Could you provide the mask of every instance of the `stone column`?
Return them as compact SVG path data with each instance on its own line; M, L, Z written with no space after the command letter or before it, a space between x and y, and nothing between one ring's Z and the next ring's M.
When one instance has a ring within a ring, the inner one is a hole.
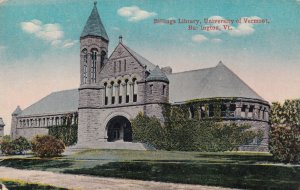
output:
M112 92L113 94L112 89L112 85L108 85L108 105L111 105L112 101L111 102L112 96Z
M115 104L119 104L119 92L120 88L119 90L120 86L119 84L115 84Z
M129 91L129 103L132 103L133 101L133 82L130 81L129 84L129 88L130 86Z
M241 116L241 111L242 105L240 104L236 104L236 108L235 115L236 118L240 118Z
M126 89L126 83L121 83L122 87L122 102L123 104L126 103L126 94L127 96Z
M248 118L249 109L249 105L248 104L245 110L245 118Z

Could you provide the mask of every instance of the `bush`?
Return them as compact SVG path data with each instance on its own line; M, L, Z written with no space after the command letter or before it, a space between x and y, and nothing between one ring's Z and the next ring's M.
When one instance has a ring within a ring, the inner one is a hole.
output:
M257 132L249 130L252 126L248 125L240 125L233 123L224 124L210 121L201 121L194 119L188 119L182 111L177 108L173 108L172 112L166 120L164 125L161 124L157 118L145 116L140 113L136 118L132 120L133 139L136 141L147 143L152 145L158 149L186 151L209 151L213 152L218 151L230 151L238 148L239 146L251 143L255 137L262 138L262 131Z
M1 152L4 154L8 155L12 155L16 152L14 152L14 148L12 143L12 139L10 138L11 137L7 135L3 137L0 144L1 148Z
M36 136L32 141L32 150L35 155L42 158L47 157L52 157L61 156L61 155L64 151L65 147L65 144L60 140L55 138L55 137L49 135L45 135L43 136Z
M270 119L271 124L270 139L270 151L273 155L274 159L286 163L300 163L300 99L297 100L287 100L282 104L276 102L272 103Z
M12 141L14 148L15 153L18 154L23 154L24 152L25 151L30 150L31 146L28 140L25 138L21 136L21 137L18 138Z
M72 124L66 123L68 124L57 126L53 126L49 127L49 135L53 136L54 137L63 141L66 146L70 146L76 144L77 142L78 125L76 124L70 125Z
M30 145L26 138L22 137L20 137L14 140L11 139L10 136L5 136L1 141L1 152L8 155L23 154L25 150L26 151L29 150L31 146Z

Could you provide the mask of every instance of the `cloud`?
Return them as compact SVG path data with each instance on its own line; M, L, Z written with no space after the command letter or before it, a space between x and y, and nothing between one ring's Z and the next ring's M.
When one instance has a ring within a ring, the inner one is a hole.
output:
M244 36L253 34L255 31L254 26L258 24L255 24L246 22L245 19L252 20L262 20L260 17L256 16L246 17L242 17L240 18L241 22L236 25L238 26L233 26L232 23L228 22L226 24L227 19L223 17L219 16L213 16L208 19L216 20L220 20L224 22L222 23L213 23L205 26L218 26L220 30L215 30L205 31L208 32L208 33L218 35L222 33L226 33L232 36ZM225 30L224 26L227 25L232 29L230 30ZM236 23L236 20L232 20L234 21L233 23Z
M194 42L201 43L208 40L208 38L203 35L199 34L192 36L192 39Z
M222 41L222 40L218 38L214 38L210 40L211 42L216 43L221 43Z
M133 6L129 7L123 7L119 9L118 10L117 12L120 16L125 17L131 22L137 22L157 15L157 13L153 12L149 12L145 10L143 10L136 6Z
M36 37L40 39L44 40L48 42L53 46L56 47L67 48L71 47L77 43L77 40L72 40L66 39L68 40L63 40L64 33L59 23L53 23L43 24L40 20L34 19L33 20L26 22L21 22L20 26L23 31L27 33L32 34Z
M44 24L39 20L35 19L28 22L21 22L21 26L22 30L28 33L33 34L37 37L39 38L50 42L64 38L63 37L64 33L61 28L59 24L56 23L52 24Z
M52 46L60 48L68 48L72 47L79 42L77 41L79 40L71 40L67 39L69 40L63 40L65 41L60 40L56 40L52 42L51 43Z
M241 19L241 23L239 23L237 27L233 27L232 25L232 30L229 30L228 33L232 36L242 36L249 35L253 33L254 33L255 30L254 27L256 24L247 23L246 24L245 19L254 20L252 19L259 20L262 18L255 16L251 16L253 17L242 17Z

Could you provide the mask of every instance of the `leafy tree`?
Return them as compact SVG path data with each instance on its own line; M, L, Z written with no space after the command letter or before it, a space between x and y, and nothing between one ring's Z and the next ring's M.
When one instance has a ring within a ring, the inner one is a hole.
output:
M287 163L299 163L300 159L300 99L293 100L287 100L282 104L276 102L272 103L270 118L271 125L270 138L270 151L273 155L275 160L281 161Z
M249 130L252 126L248 125L239 125L235 123L229 123L225 124L211 121L200 121L197 119L190 119L185 111L179 107L174 107L167 111L164 124L161 124L157 118L145 116L140 113L136 118L132 120L133 136L134 140L150 144L159 149L187 151L223 151L236 149L242 145L251 143L253 139L258 137L260 140L263 135L261 131L256 132Z
M23 154L24 152L25 151L30 150L31 146L29 141L24 137L20 136L20 137L12 141L13 146L14 148L14 152L17 154Z
M159 120L157 118L153 117L144 116L141 112L136 117L136 118L132 120L131 125L132 123L133 140L150 144L160 149L164 147L165 138L164 131L164 130L161 125Z
M13 145L11 137L8 135L4 136L1 140L0 144L1 148L1 152L4 154L11 155L15 154Z
M61 140L57 139L54 137L49 135L45 135L41 136L38 135L33 139L31 143L32 145L32 150L35 155L41 157L41 158L48 157L54 157L59 156L63 153L65 148L65 144Z
M1 148L1 152L8 155L23 154L25 150L26 151L29 150L31 146L30 145L26 138L22 137L20 137L14 140L13 141L9 135L3 137L0 143Z

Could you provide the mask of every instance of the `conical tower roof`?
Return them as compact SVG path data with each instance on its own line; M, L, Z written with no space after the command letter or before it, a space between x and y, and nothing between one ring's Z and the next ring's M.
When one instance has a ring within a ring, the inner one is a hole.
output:
M82 33L81 34L80 38L87 36L94 36L101 37L106 40L109 41L108 35L107 34L100 17L97 8L96 3L95 1L93 9L86 23Z
M169 83L169 81L167 77L161 70L157 65L154 70L150 71L150 75L146 78L146 81L161 81Z
M14 116L16 116L22 113L22 111L20 107L21 106L17 106L17 108L15 110L12 114Z

